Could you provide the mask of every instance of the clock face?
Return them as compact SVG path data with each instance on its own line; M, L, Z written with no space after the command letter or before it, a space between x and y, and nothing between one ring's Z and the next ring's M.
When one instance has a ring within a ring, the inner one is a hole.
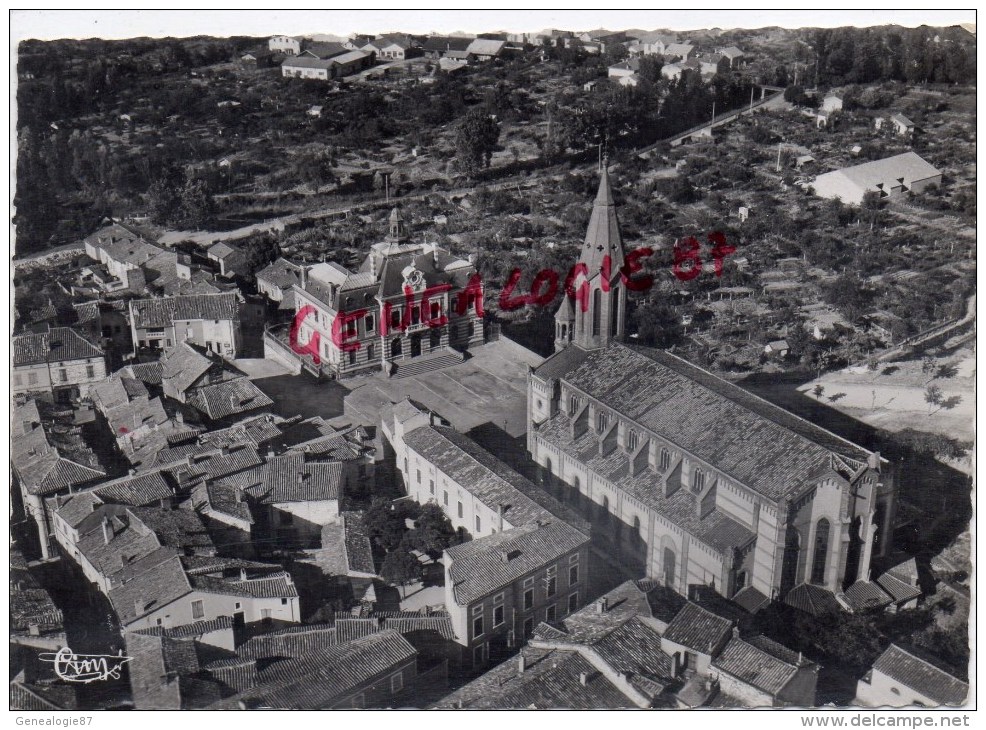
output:
M415 270L408 273L405 279L405 283L413 289L417 290L423 287L424 283L424 278L422 272Z

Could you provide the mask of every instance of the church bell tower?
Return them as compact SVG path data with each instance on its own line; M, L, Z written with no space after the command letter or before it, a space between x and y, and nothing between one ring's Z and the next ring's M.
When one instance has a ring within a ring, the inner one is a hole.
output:
M566 297L556 315L556 350L560 350L570 342L584 349L599 349L624 338L626 314L626 290L622 282L621 269L624 265L625 254L607 169L603 167L599 186L578 263L585 266L584 273L579 273L573 283L577 295L574 302ZM584 286L587 290L587 297L579 295Z

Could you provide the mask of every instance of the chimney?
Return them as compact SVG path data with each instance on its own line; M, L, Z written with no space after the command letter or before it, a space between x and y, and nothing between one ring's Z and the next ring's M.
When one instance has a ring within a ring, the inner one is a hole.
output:
M240 581L246 581L247 579L247 572L245 568L241 568L240 571Z
M175 421L180 424L184 424L184 417L181 411L178 411L175 415Z
M126 555L124 554L120 554L120 560L121 568L125 568L126 567L128 563L128 559Z
M526 669L526 656L522 653L518 655L518 674L523 674Z
M501 533L504 529L504 506L501 502L497 507L498 521L498 529Z
M596 613L600 615L604 614L608 608L608 600L605 596L596 601Z
M880 467L880 456L879 452L873 452L867 459L869 468L873 469L878 471Z
M800 666L803 662L803 654L799 650L798 655L798 659L797 664Z
M105 544L109 544L111 542L113 535L113 531L111 523L108 517L103 517L102 524L102 528L104 539Z
M581 672L579 676L580 685L584 687L587 686L588 680L588 672Z
M56 495L55 498L55 502L56 508L61 508L63 505L63 499L62 495Z
M738 626L734 626L732 629L732 634L733 638L739 638L740 636L740 631Z
M510 552L506 549L500 550L501 560L504 564L508 564L510 560Z

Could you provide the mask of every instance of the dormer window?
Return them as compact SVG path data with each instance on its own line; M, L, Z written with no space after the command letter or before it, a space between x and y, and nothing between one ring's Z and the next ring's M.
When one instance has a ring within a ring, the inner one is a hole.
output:
M628 430L626 434L626 447L628 451L634 451L637 447L638 442L638 438L636 432L632 430Z
M577 396L571 395L569 401L569 415L574 416L577 412L579 408L579 400Z
M699 493L704 489L705 483L705 475L703 471L699 469L694 469L692 473L692 492Z
M608 417L605 412L601 412L597 414L597 432L602 433L607 429L608 423Z

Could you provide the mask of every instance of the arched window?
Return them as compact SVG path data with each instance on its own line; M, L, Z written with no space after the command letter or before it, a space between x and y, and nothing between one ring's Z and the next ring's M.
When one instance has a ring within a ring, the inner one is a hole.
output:
M576 395L571 395L569 401L569 415L574 417L579 407L579 400Z
M592 297L592 335L597 337L600 333L601 324L601 291L598 289L594 289Z
M705 481L705 475L703 471L697 468L692 471L692 492L699 493L704 489Z
M820 518L816 524L813 556L812 560L811 583L816 584L824 584L830 533L830 522L825 518Z
M676 566L676 556L674 550L668 547L664 548L663 564L664 584L673 588L675 584Z
M606 429L608 425L608 415L604 412L599 412L597 415L597 431L602 434Z
M634 532L639 535L641 531L641 522L639 516L634 516L633 524Z
M628 430L626 435L626 439L627 449L630 451L634 451L637 447L637 436L636 431Z
M660 470L663 472L667 471L670 466L671 456L669 450L665 448L662 448L660 458Z

